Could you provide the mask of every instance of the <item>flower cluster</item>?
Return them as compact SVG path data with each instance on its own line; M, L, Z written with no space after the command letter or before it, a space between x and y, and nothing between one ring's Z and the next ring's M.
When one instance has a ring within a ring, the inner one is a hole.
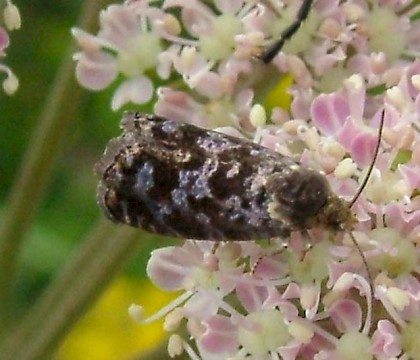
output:
M284 155L298 157L301 163L324 172L334 192L349 202L356 193L374 156L382 116L384 125L379 152L368 184L352 208L357 222L352 232L334 234L322 229L311 229L307 233L293 232L291 238L258 242L228 242L186 241L184 245L154 250L147 268L151 281L164 290L183 292L176 300L149 319L144 319L141 306L133 306L129 311L135 319L146 322L165 315L165 329L172 334L168 346L169 355L175 356L185 352L193 359L362 359L420 359L420 283L419 279L420 199L420 62L415 60L420 54L420 7L410 0L355 1L320 0L314 2L308 18L269 65L263 63L257 58L294 19L302 1L255 2L246 0L203 2L196 0L168 0L161 2L133 0L120 5L112 5L100 14L101 27L96 37L74 28L73 33L82 51L75 54L77 78L82 85L93 90L102 90L115 81L120 82L112 101L112 108L117 109L129 102L143 104L154 99L156 115L219 130L233 135L253 137L255 141ZM291 100L290 110L278 106L285 99L284 84L289 83L291 75L292 83L287 90ZM181 335L184 326L188 332L188 339ZM353 242L357 241L362 257ZM312 248L305 246L309 238Z
M6 57L6 50L9 45L10 41L8 31L15 30L20 28L21 24L20 14L18 8L13 4L11 0L6 0L6 4L3 10L3 16L4 26L0 25L0 58ZM19 84L17 77L9 67L2 63L0 63L0 70L6 74L6 79L2 82L3 89L6 94L10 95L14 93L18 88Z

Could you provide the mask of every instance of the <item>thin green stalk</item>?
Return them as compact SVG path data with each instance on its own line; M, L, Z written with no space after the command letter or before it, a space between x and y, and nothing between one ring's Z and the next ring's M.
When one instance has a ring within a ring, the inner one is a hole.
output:
M117 228L109 221L103 217L93 228L82 243L79 249L70 257L58 276L54 279L32 308L27 313L27 314L14 330L11 335L7 338L3 353L8 353L12 354L18 349L24 344L30 341L30 337L39 329L39 325L51 311L60 301L63 295L68 288L72 286L75 281L79 281L79 276L84 270L100 250L104 243L106 238L113 236Z
M52 354L67 332L88 308L99 296L115 275L121 269L122 265L134 252L139 245L144 245L147 239L139 239L139 230L127 227L120 227L115 235L111 234L104 239L94 235L84 246L84 255L76 255L72 260L71 264L66 267L70 272L60 275L54 283L54 287L48 290L46 295L42 297L44 303L39 304L29 318L22 326L22 330L16 332L24 335L8 341L1 357L4 360L39 360L48 358ZM70 275L74 278L64 287L59 283L59 279L68 279ZM94 256L90 258L91 250L96 248ZM49 303L51 305L48 311L44 311ZM51 303L51 299L56 299L55 303Z
M69 124L74 120L76 111L82 92L81 88L77 85L74 79L74 66L71 56L75 49L73 44L67 51L57 76L46 99L45 105L33 135L11 191L0 229L0 310L2 327L9 321L7 311L11 301L10 296L10 290L13 280L16 261L22 246L24 236L31 223L49 182L54 164L60 149ZM110 0L92 0L84 2L84 6L79 23L85 29L93 28L98 16L98 11Z

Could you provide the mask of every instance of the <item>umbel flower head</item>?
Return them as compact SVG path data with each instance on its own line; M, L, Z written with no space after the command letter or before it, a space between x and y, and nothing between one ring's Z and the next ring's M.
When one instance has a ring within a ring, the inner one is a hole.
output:
M165 316L165 330L171 333L167 350L172 357L187 352L191 359L362 359L420 359L420 283L419 278L420 200L420 65L419 58L420 42L419 7L415 1L315 1L308 18L294 37L289 40L270 65L262 64L258 57L295 18L302 1L282 1L276 2L172 0L163 2L135 1L110 6L100 14L101 29L95 36L73 28L73 34L82 50L75 55L77 78L84 87L100 91L114 82L119 83L112 101L114 111L129 102L143 104L153 100L155 113L170 119L190 123L252 140L324 173L334 193L349 202L356 193L374 156L382 114L384 118L383 136L370 181L352 208L356 221L350 234L314 228L304 233L296 231L287 239L239 242L186 241L183 245L158 249L152 253L147 269L150 279L163 290L183 292L176 300L150 318L144 320L142 307L133 305L129 313L141 323ZM287 94L291 100L290 109L279 108L287 82ZM353 244L351 235L357 241L368 267Z

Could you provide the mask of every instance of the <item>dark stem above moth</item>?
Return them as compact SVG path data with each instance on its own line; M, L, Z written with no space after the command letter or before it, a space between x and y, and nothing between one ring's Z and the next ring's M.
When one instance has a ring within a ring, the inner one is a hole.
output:
M312 6L313 0L303 0L295 19L289 26L284 29L280 35L279 39L265 49L263 53L259 58L266 64L270 63L274 58L282 49L286 42L291 39L294 35L300 28L309 15L310 10Z

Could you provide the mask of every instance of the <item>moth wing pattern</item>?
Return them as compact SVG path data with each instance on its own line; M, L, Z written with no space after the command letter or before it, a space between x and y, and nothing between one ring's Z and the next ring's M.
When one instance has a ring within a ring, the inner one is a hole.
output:
M286 223L273 219L267 211L271 198L266 189L267 180L272 174L287 173L296 163L290 159L249 141L233 137L187 124L169 120L156 116L130 112L125 114L121 123L123 131L121 136L110 141L103 157L95 168L101 179L98 188L98 201L109 218L118 223L123 223L161 234L194 239L223 240L245 240L289 235L290 228Z
M98 201L108 217L115 222L138 227L150 232L182 238L223 241L234 240L247 240L289 236L292 230L302 230L315 226L339 230L345 228L352 219L348 205L332 193L327 180L319 172L306 168L290 158L247 140L152 115L130 112L124 115L121 124L124 134L110 141L101 160L95 168L101 179L98 186Z

